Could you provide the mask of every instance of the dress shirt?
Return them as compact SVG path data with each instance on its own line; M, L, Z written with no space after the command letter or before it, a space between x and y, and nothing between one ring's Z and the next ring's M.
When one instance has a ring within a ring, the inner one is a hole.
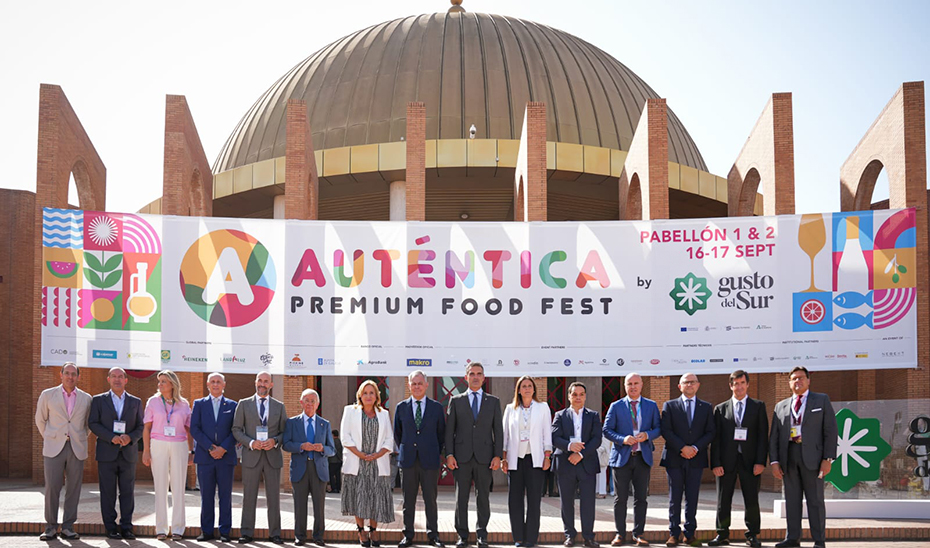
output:
M156 395L149 399L146 405L143 422L152 423L151 434L151 439L172 442L181 442L187 440L186 428L190 428L191 416L191 408L186 401L175 399L173 407L165 402L160 395ZM175 430L175 436L165 436L164 431L164 426L173 426Z
M636 423L634 426L635 433L639 433L641 429L642 421L642 402L641 398L637 398L633 400L627 397L627 402L631 412L632 417L633 403L636 402Z
M126 398L126 392L124 391L121 396L117 396L111 389L110 392L111 400L113 404L116 411L117 416L118 420L122 420L123 410L124 405Z
M256 408L260 421L267 426L270 409L270 395L263 398L256 394L255 398ZM264 399L265 414L263 416L261 413L261 407L262 399Z
M574 408L570 407L570 411L572 416L574 429L574 437L580 441L582 436L583 414L584 408L576 412Z
M696 405L697 397L688 398L681 394L680 398L683 404L685 411L688 412L688 408L689 404L686 402L691 401L690 406L690 415L688 418L689 424L693 421L694 413Z
M76 402L77 391L76 387L72 390L70 395L64 387L62 387L62 391L68 415L71 416Z
M790 403L790 407L789 411L792 415L791 425L796 427L799 438L803 436L801 425L806 411L806 405L809 393L809 389L799 396L792 396ZM795 424L794 417L794 410L799 397L801 400L801 406L798 413L798 419L797 424Z
M481 407L483 394L483 388L476 391L469 390L468 391L468 400L469 408L471 408L475 397L471 394L477 394L477 403L478 413L480 414Z
M222 395L219 397L215 397L211 396L211 401L213 409L214 415L214 419L217 420L218 418L218 414L222 404Z
M748 396L744 396L742 400L738 399L734 396L731 399L733 407L734 417L738 426L742 426L743 418L745 414L747 402L748 402ZM742 404L742 410L739 409L739 405L740 401Z

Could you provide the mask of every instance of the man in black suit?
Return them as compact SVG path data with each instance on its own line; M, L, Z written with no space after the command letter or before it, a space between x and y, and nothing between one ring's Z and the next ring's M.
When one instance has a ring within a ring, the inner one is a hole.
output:
M116 367L109 370L107 378L111 390L93 397L88 421L90 429L96 436L96 458L98 469L101 513L108 538L134 540L135 536L132 530L132 517L134 509L134 487L140 440L144 429L142 404L140 399L124 391L129 378L122 368ZM116 500L119 499L119 526L117 526Z
M602 442L602 424L598 413L584 407L586 399L586 386L580 382L574 382L569 387L569 397L571 406L556 413L552 425L552 440L560 494L561 514L565 536L564 547L572 547L577 533L574 523L574 498L576 491L580 491L580 508L582 533L585 548L599 548L599 544L594 540L594 526L596 487L596 476L601 471L597 451Z
M691 546L701 546L701 542L694 537L696 529L696 513L703 470L708 467L708 447L716 434L711 403L695 398L701 382L694 373L687 373L680 378L678 386L682 396L664 403L661 419L661 432L666 441L660 464L666 468L669 485L669 524L670 536L665 545L671 547L677 546L681 541L681 498L685 495L685 519L684 530L685 542Z
M802 496L807 499L808 519L815 548L823 548L825 544L825 523L824 478L830 471L837 452L837 423L831 401L826 394L809 392L810 374L805 367L799 366L790 371L789 382L793 395L777 403L773 414L769 445L770 459L774 477L784 480L787 520L786 539L776 544L776 548L796 548L800 546L802 511Z
M428 382L424 372L418 369L407 376L411 397L397 404L394 417L394 433L396 446L399 454L397 461L401 470L404 498L403 503L404 537L397 547L407 548L413 544L415 532L414 526L416 502L418 491L422 490L426 516L427 535L430 544L438 548L443 548L443 543L439 540L438 523L437 487L446 427L445 414L441 404L426 397Z
M716 480L718 501L716 519L717 537L708 542L709 546L729 545L729 530L731 523L731 505L737 479L739 479L745 507L746 544L753 548L760 548L762 543L758 540L761 524L759 497L760 479L767 460L768 444L768 424L765 402L748 397L749 375L746 371L738 370L729 375L729 386L733 394L732 398L716 406L714 411L715 439L711 446L711 462Z
M493 471L499 469L503 452L503 427L500 399L483 391L482 387L485 379L483 365L475 361L466 367L466 378L469 387L467 391L454 397L450 401L446 423L445 444L447 455L447 467L453 471L456 493L455 526L459 539L455 545L459 548L467 546L469 533L468 520L468 507L472 481L477 491L476 501L478 518L476 530L478 548L487 548L487 527L490 517L490 507L489 496Z

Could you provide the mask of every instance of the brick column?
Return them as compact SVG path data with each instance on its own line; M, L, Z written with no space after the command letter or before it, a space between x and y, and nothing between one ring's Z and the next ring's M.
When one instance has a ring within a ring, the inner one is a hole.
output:
M421 102L408 102L406 114L406 180L405 187L406 221L426 221L425 205L426 185L426 148L425 144L426 128L426 121L425 104Z
M514 221L546 221L548 217L547 192L546 105L542 102L527 102L515 171L514 190Z
M619 196L620 219L669 219L668 162L668 138L667 105L665 99L648 99L643 110L618 182Z
M24 436L31 436L32 480L42 484L44 477L44 463L42 453L42 439L33 425L32 417L41 391L60 382L57 367L43 367L41 363L41 296L43 260L41 237L43 222L42 207L68 208L69 179L73 172L81 209L105 211L106 169L61 87L42 83L40 87L35 208L34 215L34 237L33 285L26 290L33 305L32 331L31 380L32 405L23 422L29 429L22 432ZM82 385L100 376L99 371L82 373Z
M665 444L665 439L661 437L654 440L655 445L655 449L653 457L654 461L650 474L650 485L649 492L652 494L667 494L669 490L667 477L665 472L665 468L659 465ZM670 399L670 377L664 376L657 376L648 379L648 393L645 385L643 393L647 398L655 401L661 411L663 404Z

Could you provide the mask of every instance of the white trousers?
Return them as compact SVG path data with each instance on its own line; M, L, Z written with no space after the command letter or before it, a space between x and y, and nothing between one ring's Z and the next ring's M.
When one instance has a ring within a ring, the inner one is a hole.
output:
M182 535L185 530L185 505L184 501L189 452L187 441L177 441L171 442L152 439L151 444L151 466L153 475L156 500L155 506L156 522L156 534L175 534ZM169 486L172 493L172 515L170 532L168 524L168 496Z

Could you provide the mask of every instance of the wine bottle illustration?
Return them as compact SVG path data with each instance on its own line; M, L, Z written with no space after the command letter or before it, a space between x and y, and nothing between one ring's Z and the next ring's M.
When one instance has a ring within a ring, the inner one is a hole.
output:
M848 291L863 293L868 291L869 271L860 241L860 218L856 216L846 217L846 239L837 270L837 291L841 293Z
M141 262L137 264L137 272L130 276L130 295L127 301L127 307L130 314L137 323L148 323L149 319L153 316L157 308L157 303L153 295L147 291L147 263Z

